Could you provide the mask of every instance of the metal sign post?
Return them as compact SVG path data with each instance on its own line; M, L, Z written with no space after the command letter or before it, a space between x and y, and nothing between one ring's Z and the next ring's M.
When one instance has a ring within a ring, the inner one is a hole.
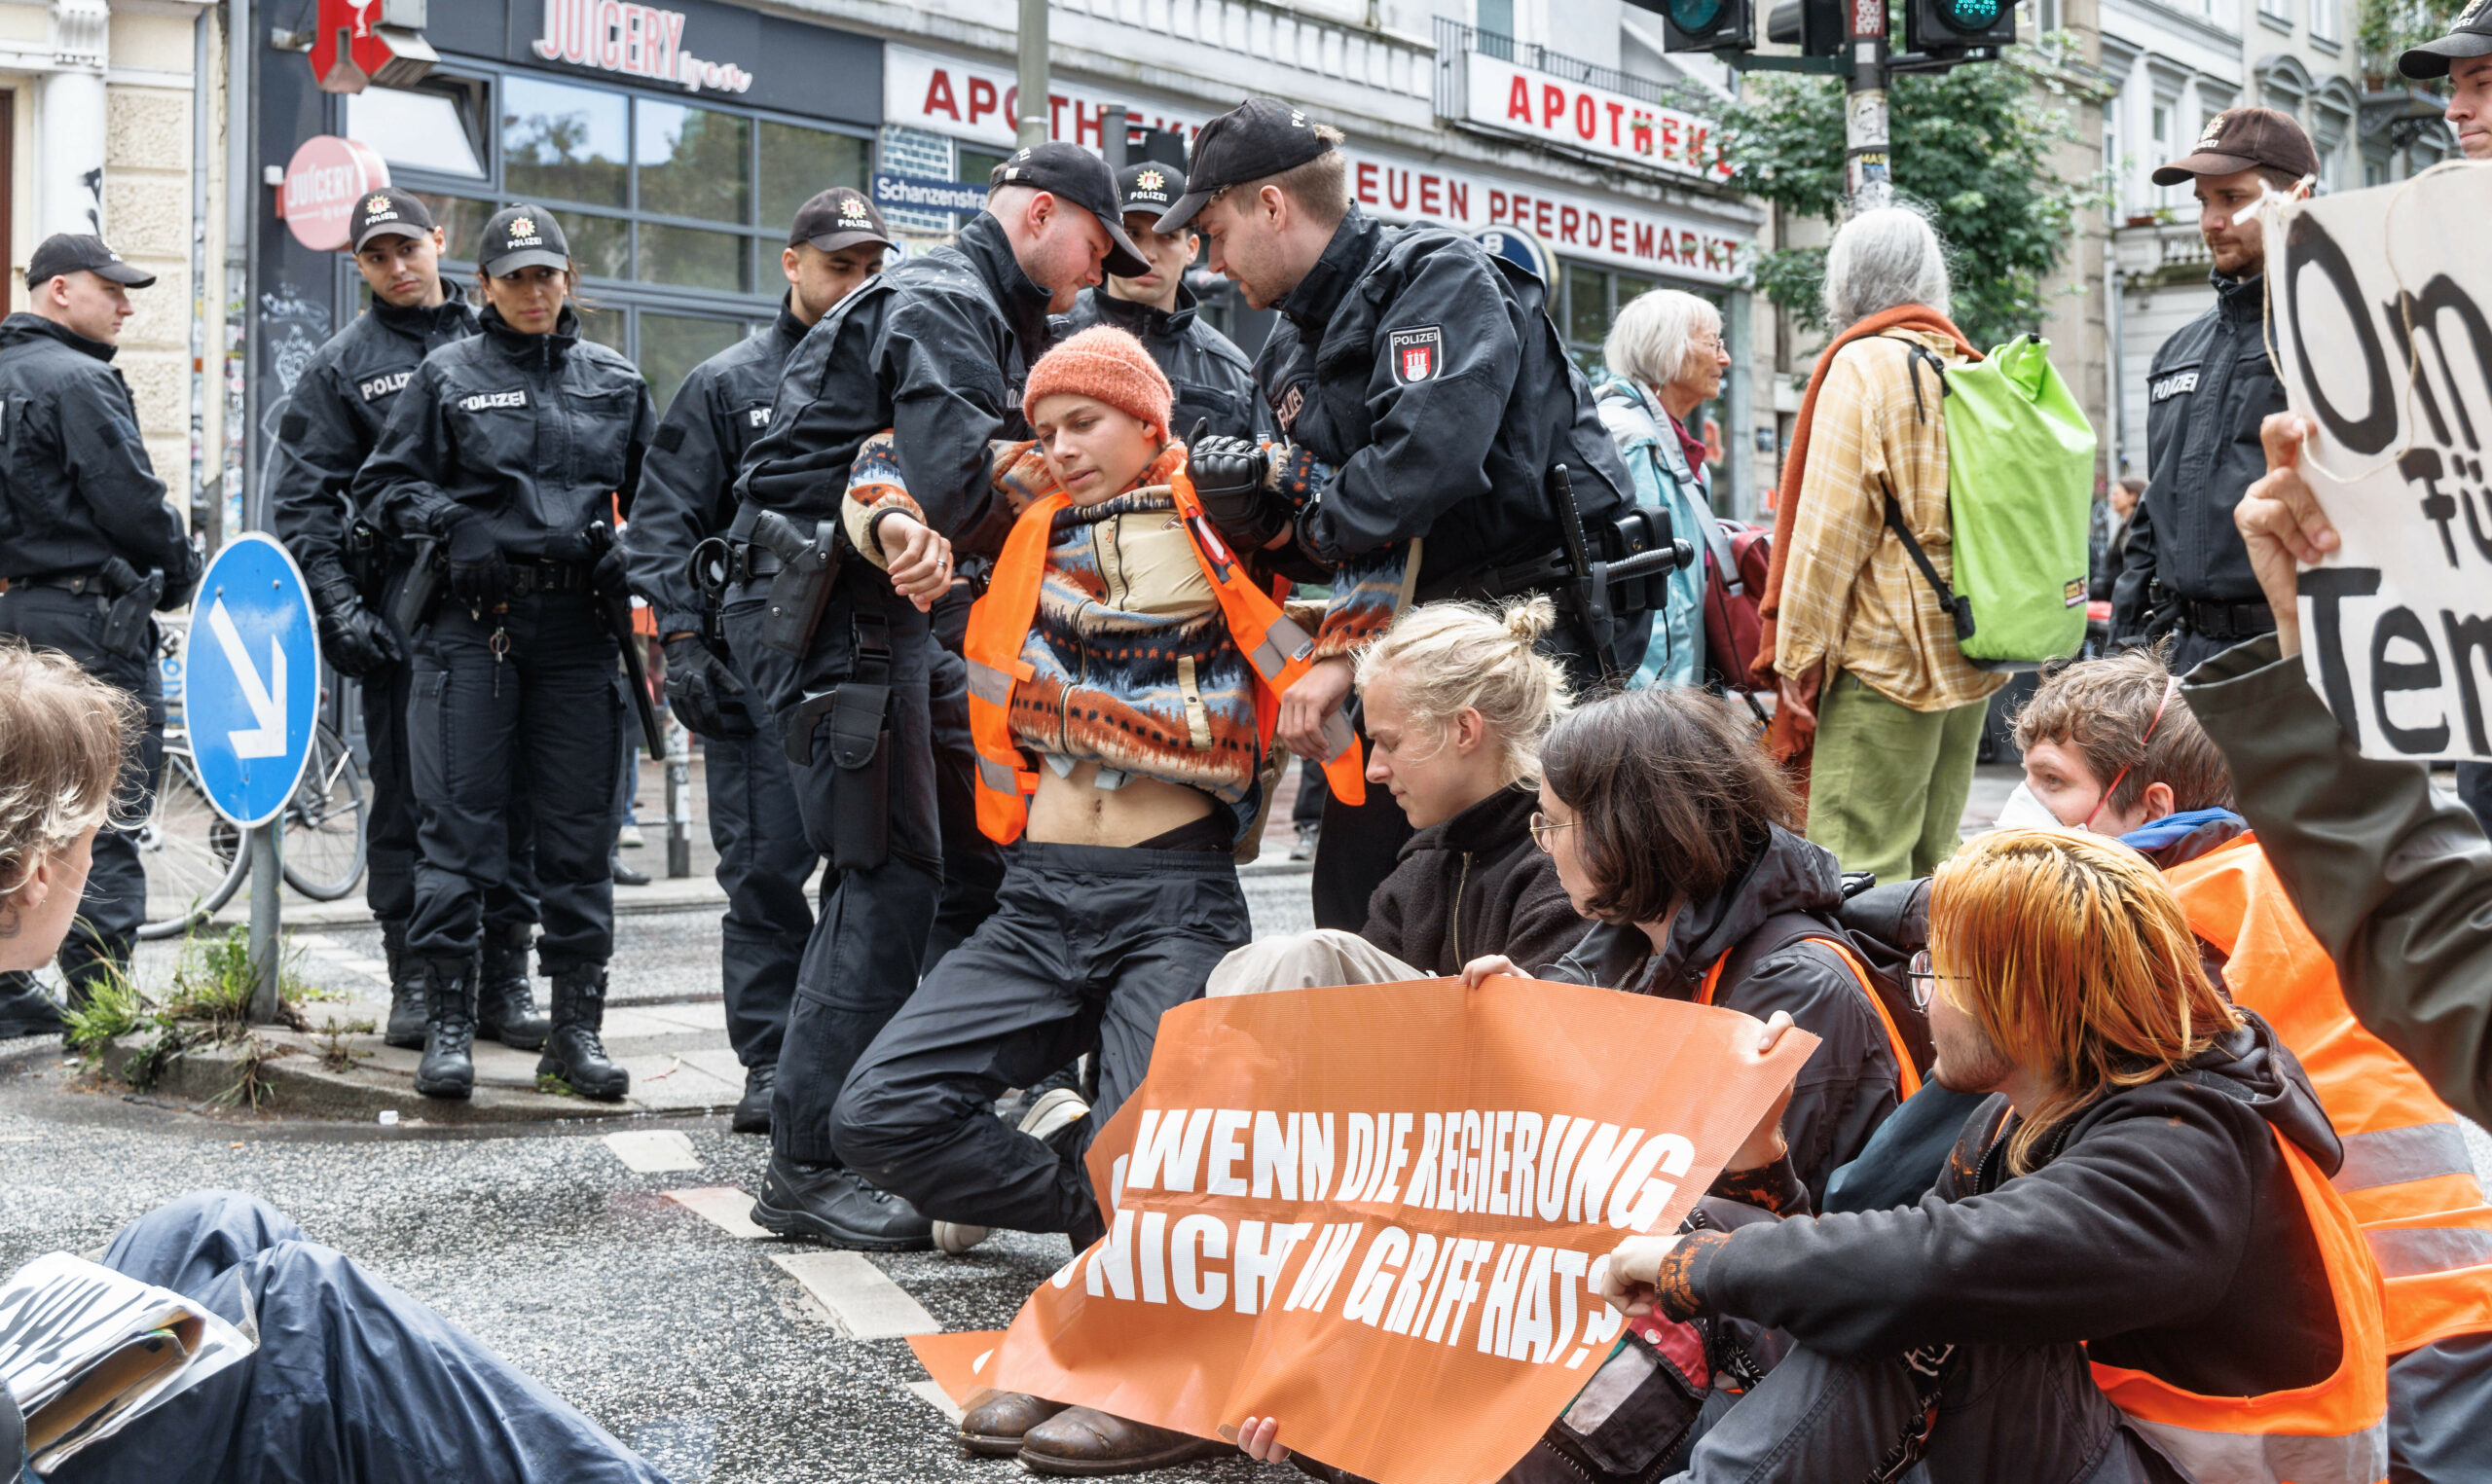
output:
M312 609L302 574L282 546L263 531L237 534L210 561L196 593L190 635L184 645L183 705L202 790L221 816L248 831L251 861L250 953L257 980L250 1012L254 1023L275 1022L279 1012L280 815L301 781L318 716L319 665Z

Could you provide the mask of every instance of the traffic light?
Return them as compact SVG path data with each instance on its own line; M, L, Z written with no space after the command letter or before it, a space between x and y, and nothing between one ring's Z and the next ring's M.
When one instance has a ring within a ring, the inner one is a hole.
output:
M1781 0L1769 15L1768 39L1775 43L1799 45L1807 56L1833 56L1845 54L1851 41L1848 11L1845 0Z
M1666 52L1675 53L1746 52L1754 46L1752 0L1629 0L1633 6L1662 15Z
M2015 0L1911 0L1906 12L1906 51L1936 56L1960 54L1973 48L2005 47L2016 39Z

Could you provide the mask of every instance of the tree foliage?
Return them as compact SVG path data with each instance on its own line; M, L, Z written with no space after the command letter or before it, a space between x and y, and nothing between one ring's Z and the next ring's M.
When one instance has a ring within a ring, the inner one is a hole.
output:
M2043 285L2073 238L2078 211L2101 201L2102 178L2063 179L2054 154L2076 139L2055 38L2011 54L2011 62L1963 65L1940 74L1908 74L1892 80L1888 92L1891 173L1898 198L1926 209L1949 249L1956 322L1976 344L1989 346L2040 327L2044 312ZM1843 80L1817 75L1751 73L1743 98L1723 112L1724 147L1747 190L1796 217L1835 220L1843 204L1845 151ZM1760 254L1751 268L1757 288L1810 328L1822 328L1819 299L1824 264L1823 248L1787 248Z
M2356 39L2365 76L2394 79L2403 85L2431 88L2436 85L2412 83L2398 76L2395 58L2404 50L2444 36L2467 0L2361 0Z

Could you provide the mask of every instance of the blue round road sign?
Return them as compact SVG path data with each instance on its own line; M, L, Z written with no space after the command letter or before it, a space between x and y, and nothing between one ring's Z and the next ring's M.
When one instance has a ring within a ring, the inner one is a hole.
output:
M1491 256L1500 257L1522 268L1547 283L1551 281L1551 260L1547 249L1530 232L1515 227L1502 225L1480 229L1472 235Z
M184 651L183 709L201 782L214 808L229 820L248 828L276 816L300 781L317 716L319 672L313 614L304 579L288 553L266 533L253 531L235 537L209 563L193 599L193 618Z

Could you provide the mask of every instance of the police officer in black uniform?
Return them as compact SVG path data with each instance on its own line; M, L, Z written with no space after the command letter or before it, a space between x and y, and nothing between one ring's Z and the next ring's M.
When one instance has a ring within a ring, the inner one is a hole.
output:
M621 354L582 338L577 313L566 303L576 276L559 222L540 206L504 208L486 223L480 245L481 334L433 350L410 380L353 491L392 536L437 550L408 580L445 587L416 617L409 737L421 823L410 951L424 961L427 1036L416 1087L427 1096L464 1098L472 1089L477 955L485 891L507 867L506 811L514 798L528 798L543 925L538 965L553 982L552 1029L537 1069L588 1097L621 1098L630 1076L607 1058L599 1037L612 939L611 857L620 824L614 773L624 710L617 685L616 603L629 597L623 551L610 538L616 503L628 513L656 418L645 381Z
M728 526L735 513L734 482L746 452L767 428L781 375L809 328L881 268L891 243L882 216L861 193L840 187L815 195L796 213L781 265L790 288L770 327L702 363L686 376L654 435L627 536L634 586L654 611L665 647L667 699L678 721L704 739L709 820L728 907L722 921L722 975L729 1038L747 1071L747 1086L731 1119L737 1132L768 1132L777 1067L801 956L815 920L804 890L819 858L804 835L788 767L776 738L760 735L770 710L751 691L693 579L694 549Z
M271 525L303 569L317 612L322 655L334 670L358 680L372 794L366 816L367 901L381 924L392 995L384 1039L392 1047L420 1048L425 1036L421 972L405 946L413 909L417 814L407 755L406 717L411 699L408 640L391 614L409 566L409 547L383 535L355 510L349 488L377 444L395 401L429 351L476 333L476 313L459 288L440 277L443 234L421 199L399 189L382 188L359 200L349 224L349 252L372 296L371 307L313 353L291 389L269 468ZM524 1051L541 1048L550 1028L533 1001L526 957L535 914L531 860L515 851L501 879L486 889L478 1016L481 1032Z
M1208 433L1267 441L1277 434L1268 407L1255 389L1251 359L1235 344L1201 317L1198 297L1184 279L1199 251L1199 236L1188 229L1162 235L1155 224L1186 191L1185 174L1162 163L1147 162L1127 166L1117 177L1125 231L1149 266L1147 272L1129 277L1111 275L1103 286L1082 291L1072 311L1055 323L1057 339L1105 322L1135 336L1170 381L1173 394L1171 429L1181 437L1202 424Z
M136 697L146 709L145 738L127 782L128 827L109 824L97 832L77 921L58 957L73 1005L83 1005L98 981L128 967L136 930L145 918L146 883L134 828L151 811L166 718L152 613L185 603L203 566L143 447L131 393L112 362L123 322L135 311L127 292L155 282L94 236L63 234L45 239L26 269L30 308L0 320L0 629L35 646L62 651L85 670ZM0 1037L57 1031L58 1016L30 975L0 975Z
M2171 636L2174 673L2275 628L2232 515L2247 487L2266 471L2259 428L2265 415L2287 411L2286 393L2266 347L2263 229L2240 213L2268 187L2290 194L2320 167L2313 144L2290 115L2267 108L2236 108L2210 120L2189 156L2153 171L2158 186L2191 182L2201 207L2201 232L2210 249L2217 303L2164 343L2148 369L2148 486L2130 521L2119 577L2114 581L2111 643L2119 649Z
M988 208L963 228L956 242L909 258L853 295L808 333L780 381L769 431L746 458L734 529L739 570L723 613L729 646L775 716L765 734L787 746L807 836L839 874L800 968L772 1115L773 1153L752 1218L769 1229L857 1248L894 1249L929 1247L930 1223L909 1205L860 1180L840 1166L830 1143L831 1109L850 1068L918 981L944 877L946 842L938 818L929 680L934 670L931 619L896 594L880 569L844 548L838 507L861 443L894 428L906 486L933 528L978 551L998 549L1013 515L992 487L990 438L1028 435L1018 415L1019 383L1049 339L1047 317L1107 271L1132 275L1147 266L1122 234L1113 174L1101 160L1066 143L1018 151L995 170Z
M1648 606L1627 592L1592 596L1555 574L1566 545L1549 476L1564 464L1594 559L1622 555L1621 521L1635 521L1631 483L1581 373L1565 355L1546 310L1546 285L1456 232L1427 224L1391 229L1366 216L1348 197L1339 133L1279 100L1255 98L1205 126L1193 143L1188 190L1156 226L1164 234L1195 226L1210 242L1210 266L1237 283L1252 306L1279 309L1282 318L1256 360L1255 376L1288 444L1273 455L1225 443L1196 449L1192 476L1209 515L1243 547L1295 555L1323 572L1336 572L1397 542L1417 542L1414 601L1552 592L1569 618L1550 642L1582 686L1639 664L1650 627ZM1317 924L1355 931L1411 827L1380 789L1359 810L1329 800L1314 869ZM1301 755L1320 755L1325 741L1315 723L1349 698L1349 662L1324 661L1283 704L1279 736ZM1583 598L1615 605L1603 616Z

